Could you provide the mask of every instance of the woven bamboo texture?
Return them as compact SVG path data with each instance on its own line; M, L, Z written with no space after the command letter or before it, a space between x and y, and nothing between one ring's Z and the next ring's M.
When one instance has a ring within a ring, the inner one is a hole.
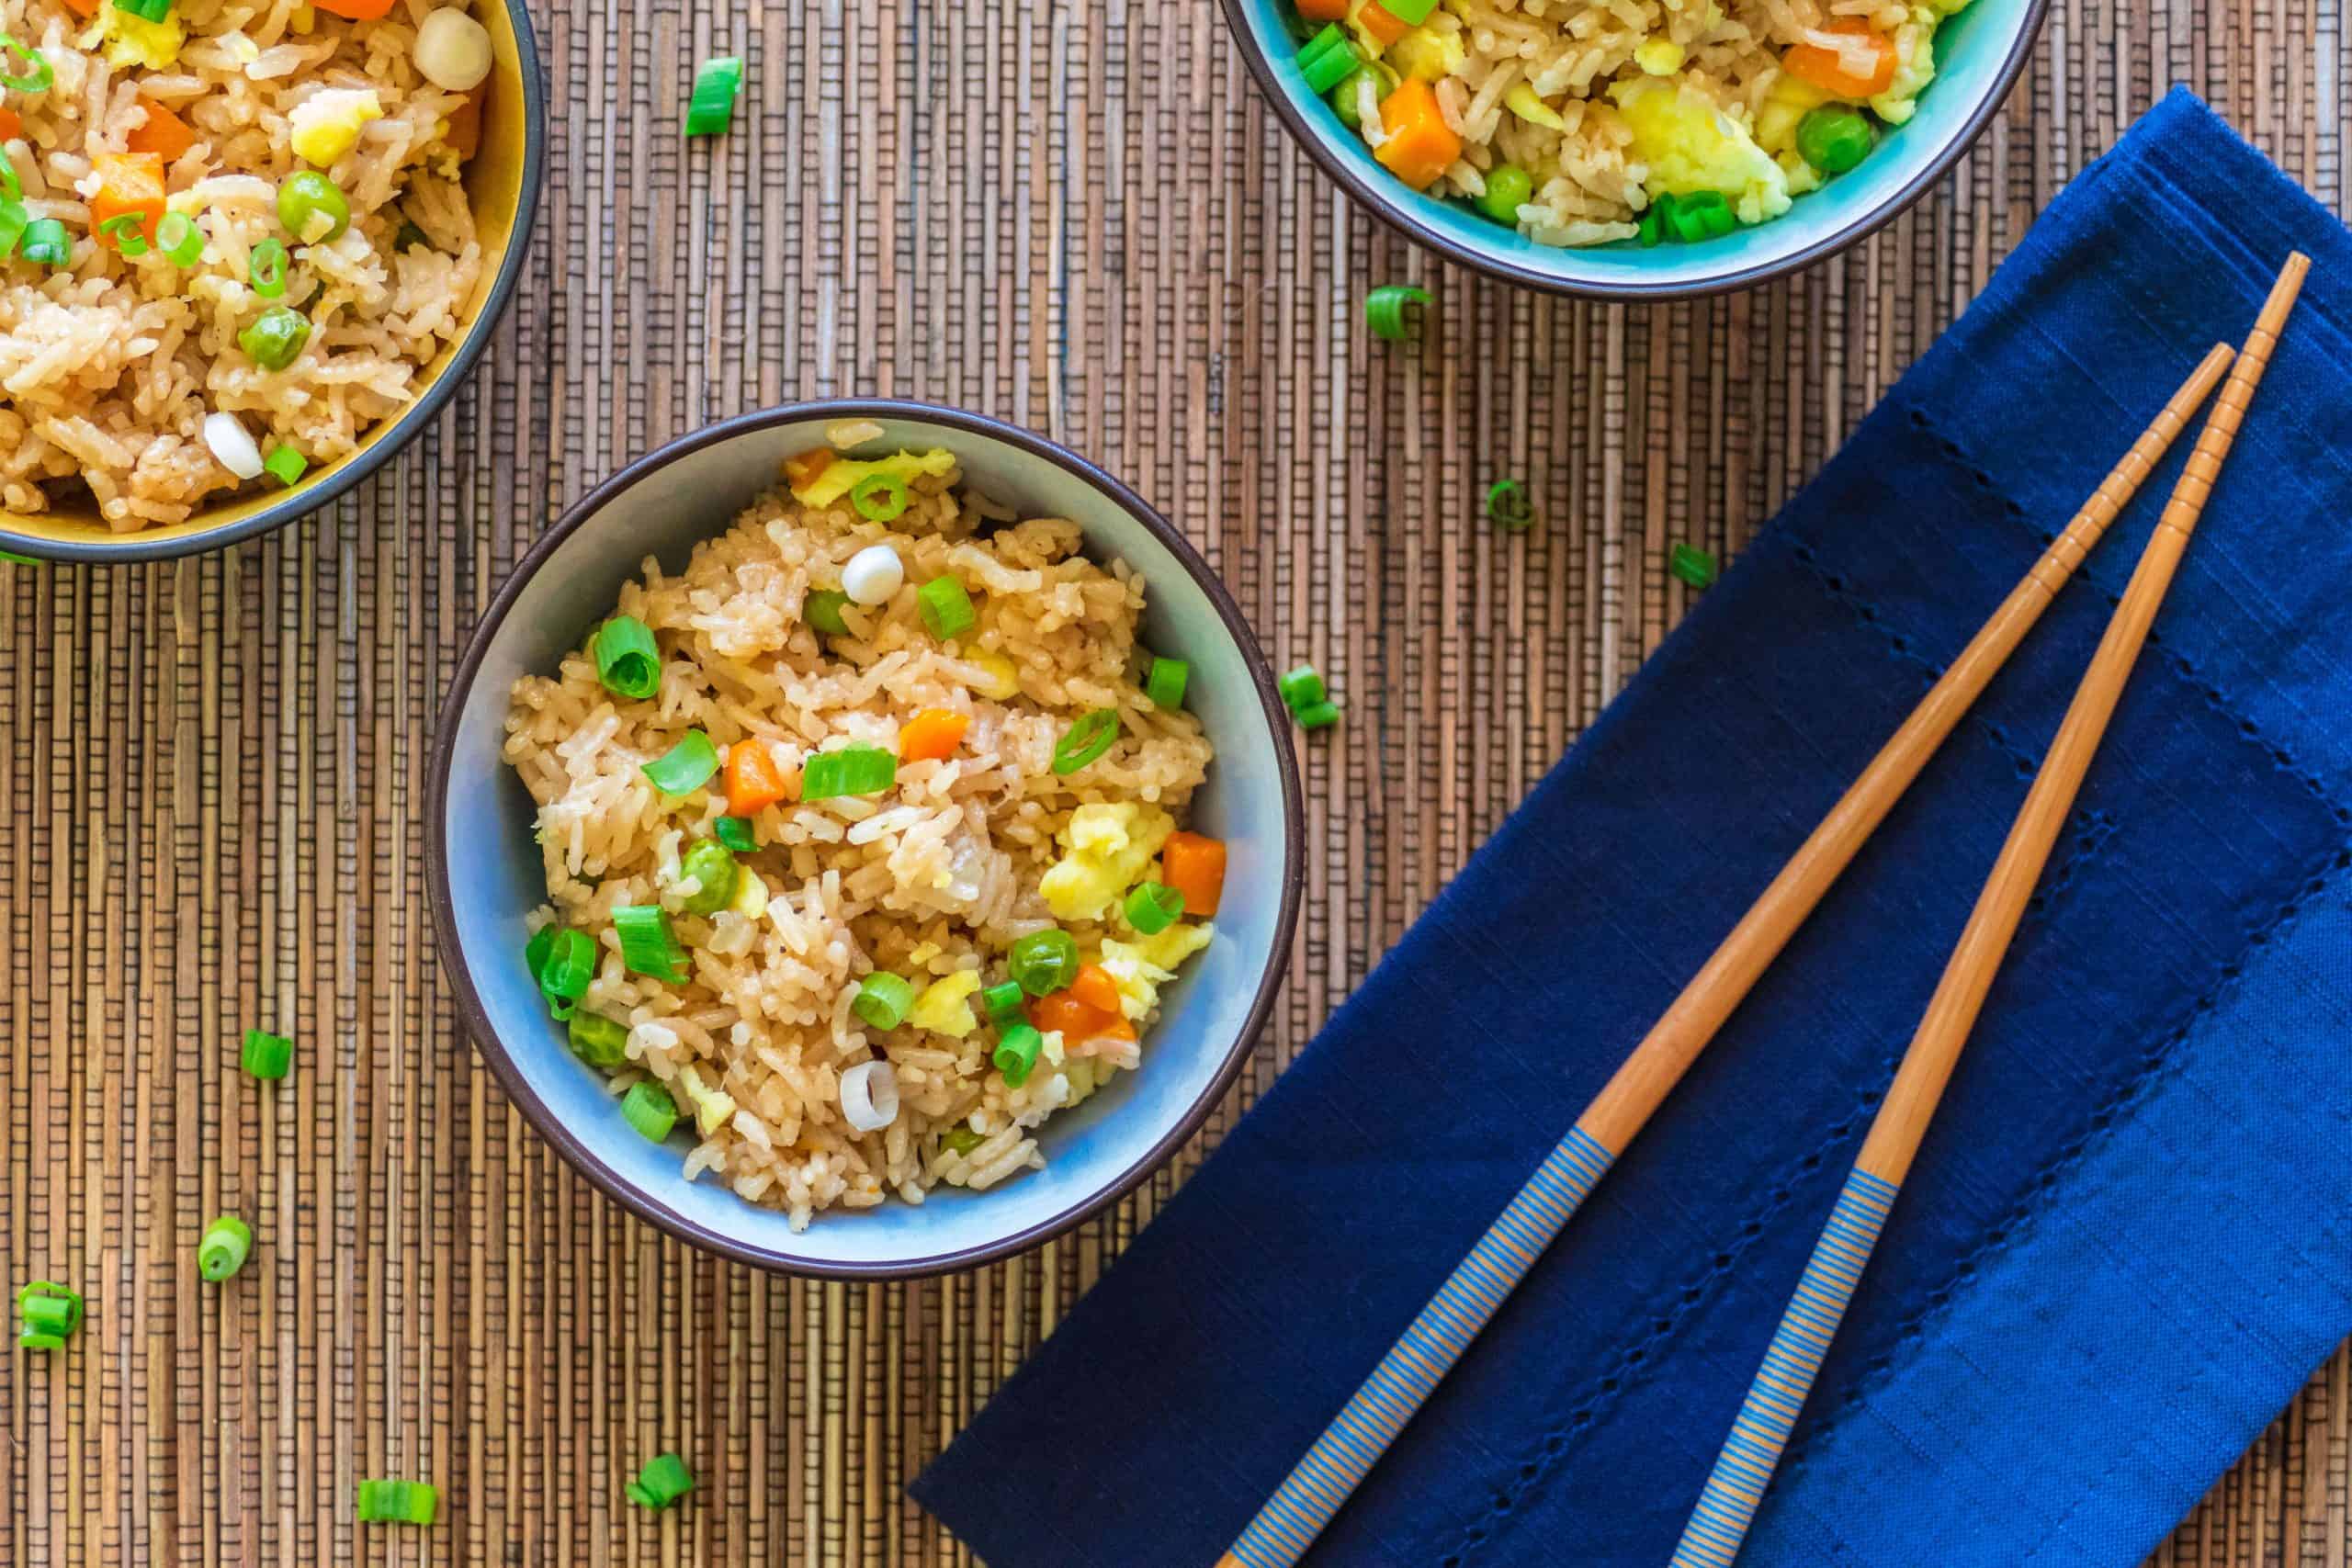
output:
M900 1487L1028 1352L1687 607L1662 560L1677 538L1732 553L1965 303L2058 186L2170 85L2191 84L2339 212L2345 197L2346 0L2057 0L2031 71L1973 153L1917 210L1848 256L1772 288L1669 309L1557 302L1440 267L1350 209L1283 141L1207 3L614 0L539 16L553 105L549 181L525 287L487 361L435 430L365 489L310 523L229 553L126 570L0 569L6 811L0 815L2 1277L75 1284L91 1317L68 1353L0 1360L0 1564L951 1564L968 1561ZM463 637L518 553L560 506L626 459L713 418L779 400L867 391L959 403L1036 427L1102 460L1179 520L1225 575L1279 663L1310 659L1329 674L1349 719L1306 744L1311 874L1291 984L1244 1082L1193 1149L1119 1210L1025 1258L941 1281L863 1288L774 1279L684 1250L596 1197L519 1121L456 1030L427 931L419 814L429 726ZM2340 1352L2154 1560L2169 1568L2346 1568L2352 1360ZM747 97L732 135L689 145L676 133L695 60L747 55ZM356 1529L351 1498L363 1475L424 1477L443 1488L444 1521L429 1531ZM1420 345L1374 344L1356 310L1371 282L1427 282L1442 307ZM223 1209L254 1223L255 1259L229 1290L195 1280L194 1238ZM673 1448L700 1480L689 1506L654 1517L623 1504L623 1476ZM1502 472L1529 479L1544 524L1521 539L1483 526L1474 499ZM263 1092L235 1070L244 1026L296 1035L295 1076Z

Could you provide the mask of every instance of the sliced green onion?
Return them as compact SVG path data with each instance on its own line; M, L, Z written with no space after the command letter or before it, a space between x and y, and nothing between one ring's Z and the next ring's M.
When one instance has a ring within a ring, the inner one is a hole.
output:
M967 1156L987 1140L986 1136L971 1127L967 1122L960 1122L942 1134L941 1143L944 1148L959 1156Z
M253 323L238 333L238 345L262 368L274 372L287 368L300 354L311 331L310 321L296 310L280 304L265 310Z
M598 948L594 937L577 930L550 928L553 933L545 959L537 971L537 986L558 1021L571 1018L574 1005L584 996L597 968Z
M1487 512L1489 519L1509 531L1516 532L1524 531L1532 526L1535 519L1532 503L1521 481L1515 479L1505 478L1498 480L1489 489L1487 498Z
M832 636L848 635L849 627L842 614L842 607L849 602L847 593L835 590L820 590L809 592L804 603L803 616L807 623L824 635Z
M18 240L31 222L29 211L16 195L0 191L0 260L5 260L14 250ZM8 162L5 155L0 155L0 171L8 168Z
M895 520L906 511L910 502L910 492L905 481L892 473L875 473L859 481L850 492L850 501L860 516L869 521L885 523Z
M616 695L631 700L647 700L659 691L662 663L654 636L642 621L628 615L617 615L605 622L595 637L593 649L601 683Z
M673 797L687 795L699 788L719 769L719 759L716 747L703 729L689 729L673 748L662 757L641 767L640 772L663 794Z
M901 1023L916 999L916 987L907 979L891 972L876 971L865 976L851 1005L855 1015L870 1027L879 1030L894 1029Z
M156 244L168 261L184 269L197 265L201 261L207 240L192 218L186 213L172 211L164 214L156 227Z
M673 1453L664 1453L649 1461L642 1467L637 1479L628 1483L625 1492L629 1501L642 1507L658 1510L671 1506L693 1488L694 1481L680 1457Z
M50 1350L62 1348L65 1339L76 1330L83 1320L85 1304L81 1294L52 1281L35 1280L19 1289L17 1299L21 1323L18 1342L25 1348Z
M1826 104L1808 111L1797 123L1793 144L1804 161L1824 175L1834 175L1849 172L1872 152L1876 139L1870 119L1857 108L1842 104Z
M1297 52L1296 62L1308 90L1318 96L1330 90L1361 65L1361 60L1337 24L1329 24Z
M25 229L18 242L17 254L25 261L53 267L64 267L71 264L73 243L62 222L51 217L33 220Z
M404 218L396 231L394 244L397 251L404 252L420 248L434 249L430 238L423 229L413 221Z
M1189 679L1189 663L1183 660L1156 657L1151 661L1145 686L1146 694L1157 708L1171 711L1182 708Z
M542 927L532 934L526 943L525 957L527 971L535 986L538 984L561 927L550 924Z
M752 852L759 847L752 825L748 819L733 817L718 818L713 827L714 837L731 852L741 854Z
M1325 700L1328 694L1324 681L1311 665L1303 664L1286 672L1279 678L1278 686L1284 704L1294 711Z
M437 1510L437 1489L428 1483L385 1479L365 1479L359 1483L356 1498L357 1518L364 1523L396 1523L426 1526L434 1524Z
M244 1033L240 1057L242 1069L252 1077L271 1080L283 1079L289 1072L293 1043L290 1038L256 1029L247 1029Z
M730 123L742 74L741 57L718 57L704 62L696 71L684 125L686 136L714 135L724 131Z
M1183 896L1174 889L1158 882L1144 882L1132 890L1125 901L1124 911L1128 923L1138 933L1148 936L1163 931L1181 916L1183 908Z
M865 746L851 746L809 756L804 763L801 799L809 802L846 795L868 796L885 792L895 784L898 759L888 750Z
M114 241L118 253L126 259L135 259L147 254L152 248L144 231L146 217L143 212L126 212L108 219L97 226L97 233Z
M1652 248L1674 234L1669 222L1672 201L1670 193L1660 192L1652 199L1640 217L1637 226L1637 243L1644 248Z
M1374 289L1366 297L1365 319L1375 334L1389 341L1403 342L1414 335L1425 308L1431 304L1431 296L1420 288L1390 284Z
M1675 238L1687 243L1728 235L1738 224L1724 196L1720 191L1702 190L1677 196L1663 220Z
M309 462L299 450L289 445L278 445L270 451L264 462L265 470L285 486L289 488L299 481L307 469Z
M943 641L962 636L977 624L977 614L971 599L961 581L952 576L941 576L925 583L918 592L918 607L927 628L935 638Z
M1420 26L1436 7L1436 0L1400 0L1400 4L1391 5L1383 0L1383 9L1409 26Z
M573 1013L569 1021L568 1039L571 1049L585 1065L604 1070L620 1066L627 1059L626 1045L630 1032L628 1026L593 1012L582 1010Z
M1007 1086L1017 1089L1024 1084L1042 1049L1043 1036L1034 1025L1023 1020L1007 1023L1001 1028L998 1045L993 1055L993 1062L1001 1074Z
M1056 746L1050 765L1057 775L1073 774L1106 753L1120 736L1120 720L1114 708L1103 707L1083 714L1065 733Z
M648 1140L658 1144L666 1140L678 1120L674 1099L659 1084L648 1079L633 1084L620 1101L621 1113L631 1127Z
M626 969L667 983L679 983L686 977L686 955L674 938L667 912L657 905L621 906L612 910L613 922L620 945Z
M1310 730L1330 726L1338 721L1341 712L1336 705L1327 700L1294 710L1294 718L1302 728Z
M696 892L684 898L684 907L690 912L708 916L727 907L734 897L741 877L732 851L714 839L697 840L681 855L681 874L695 878L699 886Z
M996 1022L1001 1023L1019 1015L1023 1005L1024 991L1018 982L1010 980L983 988L980 994L981 1000L989 1018Z
M150 23L160 23L169 16L172 6L172 0L112 0L116 8L128 12Z
M248 282L254 293L263 299L276 299L283 296L286 290L286 274L288 259L287 248L281 242L272 237L265 239L254 246L249 255Z
M1669 550L1668 566L1671 574L1695 588L1706 589L1716 581L1718 570L1716 559L1711 552L1678 542Z
M1069 987L1080 966L1078 943L1068 931L1051 927L1019 937L1009 946L1007 961L1011 976L1030 997L1044 997Z
M26 46L4 31L0 31L0 51L14 55L28 63L31 73L22 76L0 74L0 89L35 94L47 93L54 84L54 70L41 51Z
M206 1228L198 1246L198 1271L207 1281L219 1282L238 1272L249 1258L253 1235L245 1223L232 1213L217 1216Z

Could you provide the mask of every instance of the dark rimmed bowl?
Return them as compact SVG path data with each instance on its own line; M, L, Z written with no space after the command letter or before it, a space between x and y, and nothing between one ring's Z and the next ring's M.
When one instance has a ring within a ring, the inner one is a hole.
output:
M209 550L262 535L307 515L354 488L429 425L458 389L491 339L521 278L541 186L547 143L543 73L525 0L499 0L478 8L493 45L493 65L483 109L481 144L463 174L484 258L481 279L467 308L465 330L422 372L408 407L367 433L355 451L335 462L313 468L292 488L267 488L200 511L183 523L120 534L107 527L93 509L26 514L0 508L0 549L44 559L103 564L164 558Z
M1795 200L1788 214L1712 241L1643 248L1629 243L1581 250L1541 245L1460 204L1414 191L1376 162L1359 136L1340 123L1329 104L1308 90L1294 58L1308 31L1289 0L1222 0L1227 21L1248 65L1291 134L1319 167L1365 209L1409 240L1491 276L1570 296L1615 299L1690 298L1751 286L1790 274L1860 242L1913 205L1965 152L1998 110L2030 54L2050 0L1973 0L1938 29L1936 77L1921 95L1914 118L1891 131L1860 167Z
M464 1024L524 1116L594 1184L641 1217L695 1246L765 1268L834 1278L899 1278L978 1265L1035 1246L1081 1222L1138 1185L1197 1130L1236 1077L1270 1012L1288 959L1303 878L1302 812L1287 716L1264 658L1232 598L1182 536L1132 491L1085 459L1032 434L982 416L906 401L842 400L773 409L740 416L674 442L631 465L572 507L524 557L472 635L439 716L430 761L427 835L429 885L437 943ZM979 1193L940 1188L923 1204L824 1212L797 1235L780 1212L745 1202L714 1180L684 1179L684 1134L653 1145L628 1129L598 1074L573 1058L522 964L526 914L546 901L530 797L501 758L507 694L521 674L549 671L606 615L647 554L673 570L777 478L785 457L825 443L826 427L844 419L877 421L885 434L859 450L941 446L956 453L967 484L1031 515L1061 515L1080 523L1094 559L1125 558L1148 582L1143 640L1193 664L1185 705L1202 719L1218 754L1192 809L1192 825L1227 842L1231 860L1216 941L1166 987L1164 1013L1145 1040L1144 1065L1042 1129L1046 1165Z

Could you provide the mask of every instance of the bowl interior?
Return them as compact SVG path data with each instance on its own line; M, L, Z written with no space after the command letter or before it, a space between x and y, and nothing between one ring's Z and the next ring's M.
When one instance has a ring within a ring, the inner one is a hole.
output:
M1046 1125L1041 1136L1048 1165L979 1194L942 1187L919 1207L893 1200L876 1210L825 1212L797 1235L782 1213L743 1201L711 1177L690 1183L680 1175L687 1137L656 1147L628 1129L598 1074L574 1059L522 965L526 914L546 901L528 795L499 756L508 689L521 674L549 671L605 615L647 554L673 570L776 478L784 457L820 444L831 412L722 434L660 466L631 473L539 562L487 639L479 666L456 694L442 826L455 953L445 953L462 992L471 989L512 1088L543 1132L640 1212L742 1255L787 1267L899 1272L933 1266L1057 1222L1170 1151L1159 1146L1217 1081L1288 947L1285 891L1293 874L1286 803L1287 743L1272 721L1252 660L1181 560L1111 494L1085 478L992 434L912 418L881 418L886 435L860 450L945 446L956 453L967 484L1031 515L1062 515L1081 524L1093 559L1123 558L1147 581L1146 645L1193 662L1187 699L1218 749L1205 788L1194 797L1191 825L1229 843L1228 890L1213 943L1167 988L1161 1019L1146 1038L1144 1066Z
M1940 154L1967 139L1981 109L1988 111L2006 85L2020 35L2031 28L2043 0L1974 0L1938 29L1936 78L1920 96L1914 118L1891 131L1860 167L1797 199L1785 216L1711 241L1642 248L1630 243L1587 249L1566 249L1537 243L1455 203L1413 191L1375 161L1368 149L1306 85L1294 58L1305 32L1289 0L1228 0L1228 14L1244 24L1246 47L1258 52L1314 151L1346 170L1359 195L1411 231L1417 231L1474 262L1539 282L1624 294L1688 292L1759 274L1833 248L1870 218L1901 204L1917 184L1932 176Z
M356 451L333 463L311 468L296 486L282 490L270 487L224 504L200 510L185 522L123 534L109 529L89 505L28 515L0 507L0 548L40 550L43 545L118 546L125 555L170 554L201 536L229 530L267 510L281 513L299 498L307 506L310 493L349 475L386 444L403 441L433 415L434 391L493 325L484 315L517 243L526 237L525 193L532 163L538 154L532 109L540 93L536 57L526 29L518 33L519 5L486 0L475 11L492 39L493 55L478 152L465 165L464 179L484 257L480 276L462 314L468 327L418 374L410 405L365 434Z

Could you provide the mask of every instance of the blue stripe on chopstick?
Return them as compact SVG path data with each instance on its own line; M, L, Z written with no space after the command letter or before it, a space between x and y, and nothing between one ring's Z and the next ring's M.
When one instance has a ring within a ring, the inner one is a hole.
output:
M1696 1506L1669 1568L1730 1568L1887 1217L1897 1189L1875 1175L1858 1169L1850 1174Z
M1249 1568L1291 1568L1604 1174L1615 1156L1578 1127L1560 1143L1306 1455L1233 1546L1231 1555Z

